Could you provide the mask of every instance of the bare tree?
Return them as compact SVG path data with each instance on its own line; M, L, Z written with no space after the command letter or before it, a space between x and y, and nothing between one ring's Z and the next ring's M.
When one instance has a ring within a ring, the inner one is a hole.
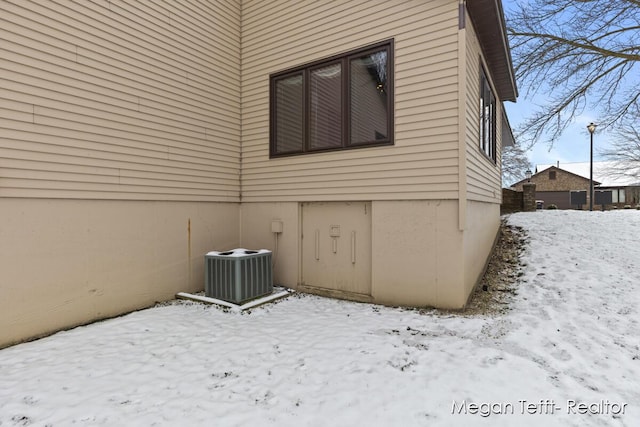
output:
M629 178L628 182L640 183L640 107L637 107L633 110L631 110L627 118L613 133L613 139L607 149L600 151L601 156L607 160L612 161L607 174L612 177L619 178Z
M532 114L517 131L519 141L529 147L544 138L552 145L575 118L586 110L597 118L600 130L617 127L629 111L640 104L640 0L529 0L517 2L512 11L507 11L507 23L517 78L520 86L526 95L546 94L549 100Z
M527 157L525 150L521 147L517 145L511 145L503 148L501 159L502 161L502 175L503 187L507 187L525 178L526 171L531 169L531 165Z

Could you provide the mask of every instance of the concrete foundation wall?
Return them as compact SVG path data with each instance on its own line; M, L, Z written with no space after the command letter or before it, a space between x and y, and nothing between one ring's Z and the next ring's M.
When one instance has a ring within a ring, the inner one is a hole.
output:
M460 308L467 299L461 286L463 279L462 253L463 233L458 230L458 201L401 201L389 202L379 201L373 203L372 213L373 241L372 256L373 280L372 293L375 301L383 304L413 306L436 306L444 308Z
M4 220L0 227L0 269L3 273L0 301L0 347L99 319L114 316L170 299L179 291L195 292L203 289L203 260L205 252L240 247L272 250L274 254L274 283L296 288L303 282L301 254L302 213L299 203L230 203L158 202L0 199L0 207ZM415 306L434 306L453 309L463 307L484 268L499 227L499 204L467 202L467 227L463 232L458 229L458 201L372 201L371 206L371 296L366 301L390 305ZM272 221L281 221L283 226L277 238L272 229Z
M490 254L496 240L500 226L500 207L498 204L467 201L467 227L464 233L464 291L467 296L471 293L484 271Z
M299 204L295 202L278 202L274 203L243 203L241 207L241 246L250 249L268 249L273 251L274 270L274 283L294 287L299 281L299 237L300 233L299 224ZM272 221L281 221L283 226L283 232L278 234L276 248L276 236L271 230Z
M0 295L0 347L98 319L117 315L173 298L177 291L201 291L204 287L203 264L204 253L212 249L238 246L239 208L238 203L109 201L0 198L1 221L0 226L0 269L2 276Z
M458 230L458 201L372 201L371 206L371 299L365 300L388 305L417 306L436 306L444 308L462 308L467 301L468 295L483 269L497 231L499 204L470 203L472 219L469 232ZM275 237L271 231L271 220L283 221L283 232L279 236L274 272L275 283L295 288L304 280L301 265L301 223L299 203L246 203L241 206L241 246L256 249L263 248L275 251ZM342 296L352 299L359 299L346 294ZM335 296L340 296L333 292L326 293Z

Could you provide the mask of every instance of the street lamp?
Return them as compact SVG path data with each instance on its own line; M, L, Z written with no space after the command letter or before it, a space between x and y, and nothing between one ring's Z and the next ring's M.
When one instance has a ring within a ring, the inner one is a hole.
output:
M530 184L531 180L532 173L530 169L528 169L525 173L527 180L528 184L529 182Z
M593 197L594 193L593 184L593 135L596 129L597 125L592 122L586 127L590 133L590 179L589 206L589 210L592 211L593 209Z

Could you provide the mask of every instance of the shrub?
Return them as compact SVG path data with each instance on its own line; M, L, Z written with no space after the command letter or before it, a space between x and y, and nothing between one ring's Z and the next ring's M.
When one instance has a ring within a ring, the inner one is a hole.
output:
M624 205L624 209L631 209L631 206L629 205Z
M546 208L549 210L554 210L558 209L556 205L555 204L551 204Z

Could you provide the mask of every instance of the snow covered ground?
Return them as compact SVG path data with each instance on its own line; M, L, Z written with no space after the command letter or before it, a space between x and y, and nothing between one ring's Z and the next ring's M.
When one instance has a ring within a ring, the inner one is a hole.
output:
M511 311L504 315L467 317L455 314L399 309L298 295L241 314L186 301L141 311L0 351L0 426L202 426L365 426L632 426L640 424L640 267L640 211L591 212L546 211L510 215L508 222L528 229L530 242L525 253L526 266Z

